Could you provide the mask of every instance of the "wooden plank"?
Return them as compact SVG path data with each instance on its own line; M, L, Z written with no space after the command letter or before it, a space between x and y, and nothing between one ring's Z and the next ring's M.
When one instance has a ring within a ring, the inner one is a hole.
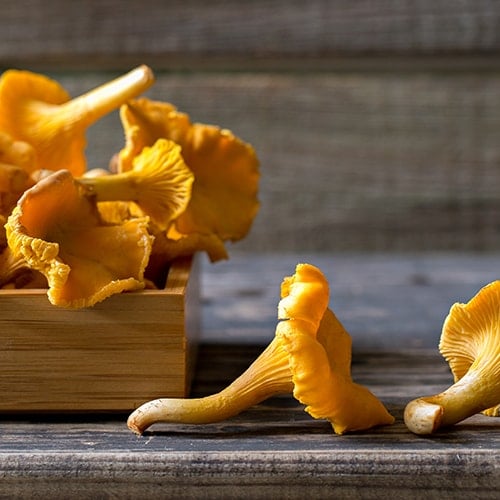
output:
M303 498L304 491L314 498L378 498L393 494L400 498L496 498L500 484L500 461L498 455L498 420L478 415L425 439L411 434L402 421L402 409L411 398L423 395L421 391L440 390L450 383L450 374L434 353L420 350L410 352L363 354L353 360L353 376L358 382L368 386L387 406L397 419L394 425L342 436L334 435L327 421L312 419L298 402L288 395L271 398L231 419L215 424L199 426L156 424L139 439L125 427L125 418L96 416L3 418L0 427L0 494L10 497L26 496L36 491L38 495L52 498L117 496L131 498L157 495L187 498ZM206 395L225 386L258 355L263 346L239 346L231 344L202 346L194 395Z
M188 278L198 272L198 265L192 265L191 259L180 259L171 266L166 290L147 290L116 295L90 308L77 310L57 308L48 301L45 290L0 290L0 389L4 396L0 402L0 412L53 411L129 411L152 397L159 397L166 393L179 397L186 396L191 380L199 327L197 310L199 293L196 276L191 284Z
M500 262L500 253L480 254L422 253L418 254L344 253L335 252L321 253L260 253L234 252L228 261L211 264L205 258L202 262L202 284L203 340L212 342L241 344L268 343L274 337L277 321L277 306L280 299L280 284L284 277L292 275L298 262L306 262L319 267L328 279L330 287L330 306L352 337L354 353L375 352L421 348L437 349L443 322L452 305L457 302L468 302L482 287L498 278L496 270Z
M159 73L157 82L148 94L151 98L173 102L195 121L220 124L254 145L261 161L260 212L248 237L236 245L243 250L303 251L496 250L500 244L497 221L500 216L500 207L496 187L500 182L498 131L500 127L500 72L474 73L309 73ZM88 153L90 166L105 166L112 154L123 146L123 134L117 114L113 114L89 130ZM83 74L52 73L74 96L112 77L114 73L93 73Z
M499 29L500 9L496 3L487 0L454 2L450 0L421 0L417 3L388 0L351 2L344 0L329 2L314 0L305 3L299 0L260 0L251 2L218 0L207 3L200 0L164 2L160 0L133 1L103 0L77 2L25 0L21 2L9 2L3 6L0 22L0 65L12 66L43 63L68 67L121 67L138 58L164 67L200 65L206 66L207 57L246 64L251 60L267 59L279 64L280 60L292 57L298 63L302 57L325 58L372 54L416 55L440 53L496 53L500 47Z

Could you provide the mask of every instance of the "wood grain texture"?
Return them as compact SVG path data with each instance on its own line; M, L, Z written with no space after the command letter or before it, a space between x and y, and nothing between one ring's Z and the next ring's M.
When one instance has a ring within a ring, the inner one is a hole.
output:
M405 254L312 252L292 253L259 253L235 252L228 261L210 264L206 259L202 261L202 285L203 339L207 342L233 343L238 344L269 343L274 336L277 322L277 306L280 299L280 286L284 277L293 275L297 263L304 262L320 267L330 284L330 306L352 337L354 352L375 352L421 348L437 349L444 319L455 302L467 302L484 286L498 278L497 270L500 263L500 254L426 253Z
M197 311L199 291L195 283L189 283L190 272L196 272L189 258L173 263L166 290L152 290L116 295L88 309L72 310L57 308L49 303L45 290L0 291L0 389L3 395L0 404L0 412L33 411L118 411L131 410L149 399L169 393L173 396L185 396L190 384L199 328Z
M394 425L342 436L334 435L328 422L311 418L297 401L288 395L272 398L229 420L216 424L200 426L158 424L139 439L125 427L125 417L55 417L3 418L0 427L0 494L11 497L30 496L34 490L38 495L57 499L98 497L142 498L158 495L174 498L303 498L305 494L312 498L360 498L375 499L394 495L398 498L496 499L500 485L500 462L498 456L498 419L477 415L451 428L442 430L430 438L417 437L408 431L402 421L402 409L410 399L448 386L451 376L444 363L432 352L418 350L396 353L360 354L353 360L353 378L367 386L381 399L396 418ZM253 361L263 346L202 345L193 395L206 395L222 388Z
M217 124L228 129L254 145L261 162L260 210L250 234L236 246L244 250L284 251L397 250L496 250L500 245L498 226L500 207L496 186L500 183L500 146L496 136L500 126L500 73L399 73L227 73L160 73L148 96L155 99L170 101L189 114L193 121ZM113 114L90 129L87 148L90 166L105 166L112 154L124 146L123 133L118 116ZM53 73L74 96L111 77L110 73L77 75Z
M22 2L10 2L2 7L2 17L0 21L0 64L11 66L46 63L78 67L88 66L117 67L138 58L143 62L153 62L166 68L206 66L206 58L224 59L226 65L236 58L239 66L264 59L274 60L275 64L292 56L297 63L301 58L317 58L319 64L326 59L372 54L415 55L437 54L494 53L500 49L500 7L489 0L454 2L450 0L421 0L417 2L388 0L350 2L345 0L332 1L260 0L250 2L217 0L208 3L200 0L176 1L146 0L142 2L113 0L67 2L63 0L27 0Z
M58 79L75 96L141 63L150 63L158 77L149 97L172 102L196 120L228 128L255 146L262 164L261 209L250 235L237 246L245 251L491 251L500 248L498 221L500 210L496 189L499 181L500 147L498 143L500 89L500 7L490 0L452 2L448 0L410 2L391 0L348 2L261 0L251 2L218 0L207 4L199 0L127 2L115 0L77 2L26 0L4 6L0 20L0 66L34 68ZM90 166L105 166L112 154L123 146L123 134L116 112L89 129L88 155Z

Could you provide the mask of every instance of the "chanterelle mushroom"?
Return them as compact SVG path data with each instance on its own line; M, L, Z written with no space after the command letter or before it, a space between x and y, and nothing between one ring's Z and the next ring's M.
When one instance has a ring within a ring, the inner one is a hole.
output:
M24 141L35 147L37 162L32 164L32 170L40 168L53 170L68 169L75 175L82 175L86 168L86 162L84 153L86 128L111 111L118 108L128 100L144 92L155 80L149 67L143 65L118 78L72 100L64 88L57 82L43 75L22 70L6 70L0 78L0 130L9 133L14 139Z
M165 139L159 139L150 147L145 147L138 156L134 158L132 169L125 172L108 175L85 176L77 179L79 183L85 186L89 195L93 196L96 201L128 201L135 202L146 215L150 216L156 226L163 230L167 229L171 222L185 210L190 199L193 180L193 174L186 165L181 155L180 146L173 142Z
M167 138L181 145L183 159L194 174L194 180L191 199L187 208L174 222L168 233L169 242L165 246L169 260L185 252L192 253L198 249L207 250L212 260L226 257L224 242L241 240L248 233L259 206L257 196L259 177L259 162L252 146L244 142L228 130L211 125L192 123L187 115L178 111L172 104L140 98L128 102L119 109L127 140L125 148L118 155L119 171L126 171L132 168L133 159L145 146L151 146L158 138ZM215 237L220 243L214 246Z
M5 217L9 215L22 193L34 184L29 174L35 164L35 150L28 143L21 141L16 141L7 133L0 131L0 213Z
M115 293L144 288L143 277L151 249L152 239L147 230L148 217L133 219L118 225L103 224L93 203L81 193L82 189L67 170L61 170L44 178L23 194L6 223L7 240L12 252L21 256L31 267L45 275L49 284L48 297L53 304L65 307L89 307Z
M156 422L177 422L199 424L214 422L228 418L276 394L293 392L296 398L306 405L306 411L316 418L329 419L335 432L339 434L393 423L393 418L378 399L367 389L353 382L350 375L351 352L351 339L328 306L329 294L327 281L319 269L309 264L299 264L294 275L284 279L281 289L282 298L278 307L278 323L275 337L265 350L243 374L221 392L207 397L194 399L158 399L145 403L130 415L127 423L130 429L139 434Z
M439 348L441 353L448 362L454 378L454 384L440 394L419 398L410 402L405 408L404 419L408 429L417 434L430 434L442 427L452 425L482 411L490 416L498 415L498 407L493 408L500 403L500 281L496 281L482 288L467 304L454 304L443 325Z

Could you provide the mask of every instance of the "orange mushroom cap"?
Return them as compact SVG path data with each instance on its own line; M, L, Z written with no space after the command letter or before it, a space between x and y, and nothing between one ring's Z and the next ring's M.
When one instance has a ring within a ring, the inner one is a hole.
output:
M31 267L45 275L49 285L48 296L51 303L64 307L78 308L91 306L113 294L128 290L136 290L144 287L143 277L151 249L152 239L147 230L148 218L133 219L118 225L106 225L102 223L94 204L81 194L81 189L67 170L61 170L43 179L23 194L6 224L8 243L13 252L22 256Z
M227 130L214 126L191 122L187 114L178 112L171 104L141 98L129 102L121 107L120 112L126 135L126 146L119 154L119 169L124 172L131 168L133 158L145 147L151 145L159 138L167 138L181 145L184 160L195 176L191 199L187 208L175 221L168 235L174 242L190 234L214 235L222 241L236 241L245 237L260 206L257 197L259 177L259 163L254 149Z
M70 100L70 96L59 83L43 75L28 71L12 70L5 71L0 78L0 130L7 132L15 139L24 141L33 146L36 152L36 162L30 165L31 171L39 168L53 170L68 169L75 175L80 175L86 170L86 161L84 151L86 143L85 132L87 127L131 98L135 97L147 89L154 81L151 70L146 66L140 66L132 71L77 98Z

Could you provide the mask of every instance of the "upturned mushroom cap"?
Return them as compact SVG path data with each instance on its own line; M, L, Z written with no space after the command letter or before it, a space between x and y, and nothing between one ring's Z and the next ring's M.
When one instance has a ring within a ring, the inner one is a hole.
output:
M456 304L452 306L443 326L439 347L440 352L448 362L454 379L454 384L440 394L419 398L410 402L405 409L405 423L412 432L419 434L431 434L441 427L452 425L482 411L491 416L497 415L500 398L500 281L496 281L484 287L466 304Z
M467 304L455 304L451 309L449 314L444 323L439 345L439 350L448 363L455 382L457 382L465 376L470 369L474 370L487 368L490 374L484 384L497 384L498 400L494 407L486 409L482 412L490 416L498 416L498 410L500 403L500 280L486 286Z
M277 327L276 334L289 356L289 362L294 386L293 395L306 406L305 410L315 418L328 419L337 434L367 429L375 426L392 424L394 420L380 401L367 388L353 382L351 375L352 340L336 316L325 304L323 308L303 300L299 302L294 295L294 277L283 280L282 288L282 299L279 306L279 318L301 318L300 323L296 321L281 321ZM320 287L320 279L309 271L309 287ZM318 317L310 312L315 311L323 313ZM304 282L307 278L302 274L300 281ZM318 293L311 293L310 298L317 297Z
M26 260L30 267L43 273L48 280L48 299L55 305L74 308L91 306L111 295L123 291L144 288L143 275L151 249L152 239L147 230L148 218L133 219L118 225L102 224L95 206L85 197L69 171L61 170L43 179L23 194L6 224L8 244L12 251Z
M86 161L84 151L86 143L85 134L87 127L111 111L118 108L129 99L135 97L147 89L154 81L151 70L146 66L141 66L128 73L81 96L71 100L69 95L59 83L43 75L28 71L10 70L4 72L0 78L0 129L11 135L14 139L24 141L32 145L36 152L36 162L32 164L30 172L39 168L53 170L68 169L75 175L80 175L86 170Z
M179 112L171 104L141 98L129 102L121 107L120 112L126 135L126 146L119 154L119 167L121 171L129 170L132 164L132 160L143 148L152 144L159 138L167 138L181 145L184 160L195 176L191 199L187 208L176 220L168 236L174 241L193 234L214 235L223 242L240 240L247 235L259 207L257 196L259 177L259 163L254 149L227 130L214 126L191 122L187 115Z

